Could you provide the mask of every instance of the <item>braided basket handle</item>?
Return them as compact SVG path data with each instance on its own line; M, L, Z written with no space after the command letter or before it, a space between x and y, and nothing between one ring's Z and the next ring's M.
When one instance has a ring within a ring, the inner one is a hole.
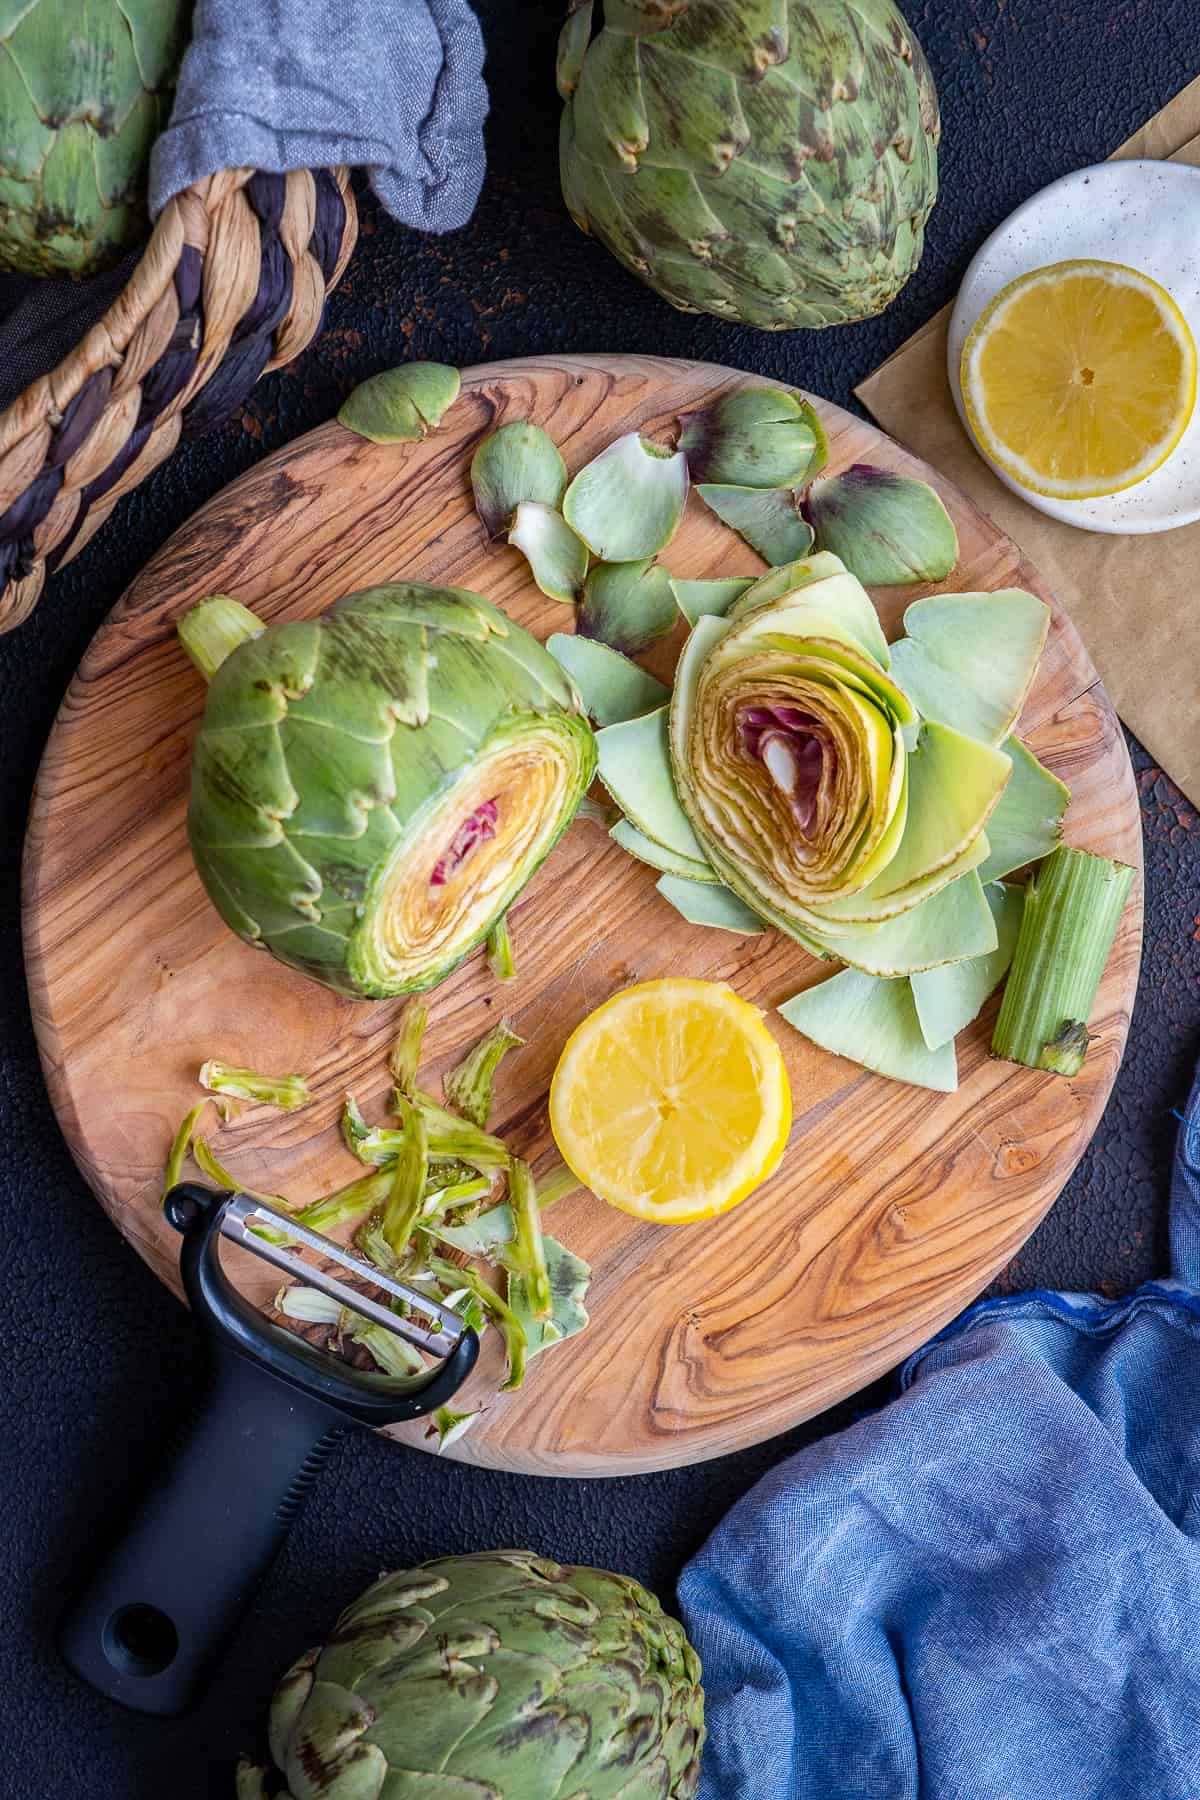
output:
M170 454L182 435L197 435L224 420L243 402L260 375L289 361L308 345L320 327L326 294L341 277L357 238L357 213L347 168L274 174L234 169L208 177L169 200L127 285L107 312L57 367L34 382L0 416L0 632L10 630L29 616L47 575L78 553L122 498Z

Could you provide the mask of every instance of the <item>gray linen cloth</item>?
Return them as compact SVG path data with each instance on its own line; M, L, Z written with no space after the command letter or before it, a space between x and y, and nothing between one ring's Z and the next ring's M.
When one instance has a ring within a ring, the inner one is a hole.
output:
M484 176L483 124L487 109L481 30L465 0L198 0L170 124L154 148L151 173L151 208L156 214L173 194L221 168L248 166L271 172L341 164L366 168L383 207L408 226L438 232L457 229L470 218Z

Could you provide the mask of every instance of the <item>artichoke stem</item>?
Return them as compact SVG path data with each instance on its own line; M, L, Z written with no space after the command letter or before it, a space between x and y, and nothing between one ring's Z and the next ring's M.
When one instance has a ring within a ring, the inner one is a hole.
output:
M243 643L260 636L266 627L249 609L230 597L215 595L200 602L189 610L178 623L177 632L183 648L206 681L210 681L229 655Z
M1042 863L1029 882L1019 936L991 1047L993 1056L1071 1078L1081 1070L1090 1040L1086 1024L1124 911L1134 872L1129 866L1061 845Z

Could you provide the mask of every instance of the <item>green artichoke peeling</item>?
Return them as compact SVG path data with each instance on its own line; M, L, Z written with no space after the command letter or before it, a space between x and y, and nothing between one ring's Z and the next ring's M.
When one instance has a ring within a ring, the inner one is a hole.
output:
M675 306L769 329L827 326L876 314L891 302L920 261L925 225L936 197L939 114L934 83L920 46L890 0L607 0L573 0L559 45L558 86L565 103L559 140L563 197L577 224L596 235L622 263Z
M192 0L26 0L0 10L0 267L31 275L86 277L113 265L148 233L147 194L150 149L169 118L175 81L188 36Z
M379 1800L419 1793L459 1800L690 1800L697 1793L704 1730L700 1664L681 1627L637 1581L604 1571L559 1565L527 1551L500 1551L446 1558L382 1577L341 1615L326 1645L303 1656L283 1678L272 1701L269 1725L270 1752L294 1800ZM266 1794L263 1772L241 1765L238 1795Z
M488 936L569 824L595 772L596 744L569 678L533 638L487 601L465 590L402 583L351 594L319 617L264 627L244 608L222 596L202 603L181 621L180 637L211 685L193 760L188 830L197 869L216 910L239 936L342 995L381 998L434 986Z

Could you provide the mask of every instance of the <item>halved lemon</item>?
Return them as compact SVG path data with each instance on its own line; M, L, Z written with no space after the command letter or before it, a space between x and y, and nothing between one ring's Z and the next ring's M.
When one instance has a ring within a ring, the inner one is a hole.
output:
M1191 417L1196 398L1197 360L1195 343L1183 314L1166 290L1148 276L1119 263L1080 259L1050 265L1014 280L995 297L974 325L961 354L961 386L971 429L984 452L1019 485L1043 495L1076 500L1114 493L1138 483L1162 464L1175 448Z
M550 1121L561 1155L580 1181L608 1203L644 1219L675 1225L723 1213L745 1198L779 1165L791 1124L790 1092L781 1052L757 1010L720 983L670 977L639 984L619 992L580 1023L562 1052L550 1089Z

